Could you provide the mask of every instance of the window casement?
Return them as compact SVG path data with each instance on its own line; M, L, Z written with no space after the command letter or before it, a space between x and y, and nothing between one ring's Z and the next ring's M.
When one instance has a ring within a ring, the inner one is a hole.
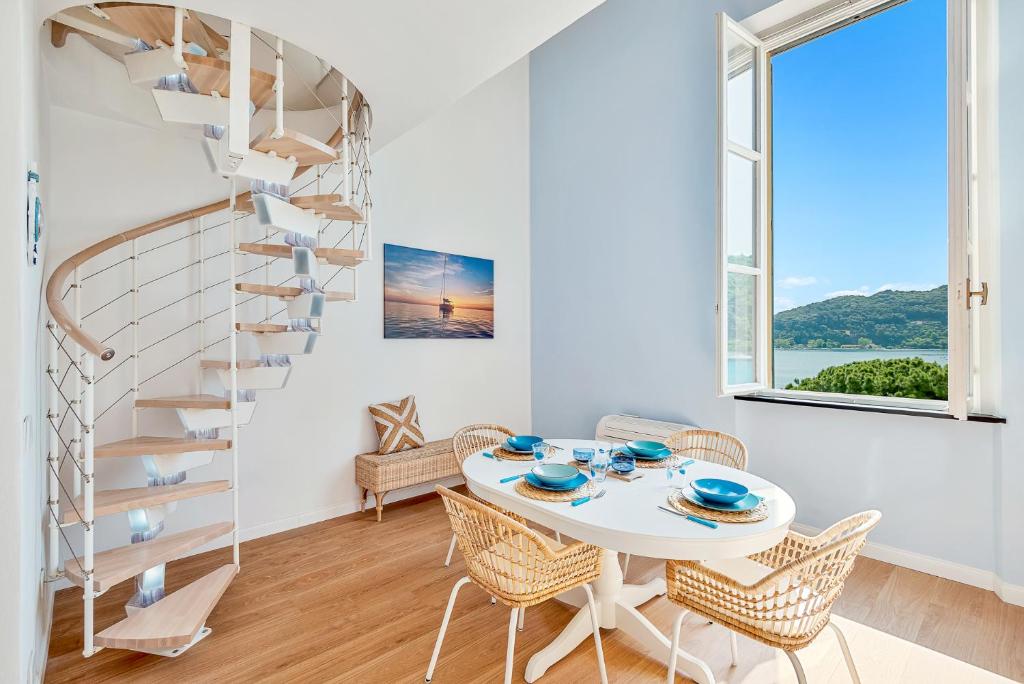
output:
M995 207L995 126L985 126L986 104L992 93L984 91L995 62L991 25L994 15L993 0L947 0L948 270L948 402L772 389L771 227L770 222L771 155L769 119L770 56L898 5L905 0L833 0L809 9L807 0L785 0L740 24L723 13L716 15L718 110L717 160L718 238L717 323L717 383L719 396L753 394L925 410L949 414L961 420L975 413L996 414L999 385L995 306L982 306L982 290L994 298L995 248L998 234Z

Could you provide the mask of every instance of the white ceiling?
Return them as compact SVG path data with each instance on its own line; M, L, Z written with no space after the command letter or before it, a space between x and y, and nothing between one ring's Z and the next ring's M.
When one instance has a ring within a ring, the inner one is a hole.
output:
M188 0L188 9L234 19L274 34L319 56L343 71L366 97L374 112L374 147L381 147L441 110L520 58L605 0L301 0ZM63 8L81 3L66 0L37 0L40 22Z

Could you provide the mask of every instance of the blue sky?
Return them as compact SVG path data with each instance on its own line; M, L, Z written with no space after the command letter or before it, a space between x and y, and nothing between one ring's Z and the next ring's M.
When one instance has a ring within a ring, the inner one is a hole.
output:
M882 289L929 289L947 281L946 94L945 0L914 0L776 56L773 61L774 294L777 311L843 294L871 294Z
M443 271L445 275L445 288L447 297L451 299L457 308L493 310L494 286L494 264L492 260L459 255L448 254L446 267L444 253L389 244L384 244L384 273L385 301L434 305L439 304Z

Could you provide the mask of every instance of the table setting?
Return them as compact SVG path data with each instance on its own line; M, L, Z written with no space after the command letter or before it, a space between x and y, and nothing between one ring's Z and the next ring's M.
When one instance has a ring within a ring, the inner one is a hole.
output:
M468 457L462 465L468 488L474 495L560 533L604 549L601 575L593 584L600 627L623 630L643 645L651 657L666 663L670 642L636 607L665 592L665 579L661 576L642 584L624 583L618 555L624 553L662 559L707 560L743 557L770 548L783 539L795 515L795 503L781 488L751 473L689 457L655 442L611 443L592 440L546 439L538 435L515 435L502 444ZM532 682L592 634L589 613L582 592L573 591L559 596L561 602L580 608L561 634L530 659L525 680ZM706 664L682 649L678 650L677 671L699 682L715 681Z

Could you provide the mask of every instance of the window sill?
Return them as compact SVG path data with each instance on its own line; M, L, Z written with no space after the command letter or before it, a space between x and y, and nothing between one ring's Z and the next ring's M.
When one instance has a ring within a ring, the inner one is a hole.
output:
M733 396L735 400L810 407L886 414L956 420L953 415L943 411L875 405L870 404L804 399L757 394ZM1002 417L978 414L972 414L968 416L968 422L1001 423L1006 423L1006 419Z

